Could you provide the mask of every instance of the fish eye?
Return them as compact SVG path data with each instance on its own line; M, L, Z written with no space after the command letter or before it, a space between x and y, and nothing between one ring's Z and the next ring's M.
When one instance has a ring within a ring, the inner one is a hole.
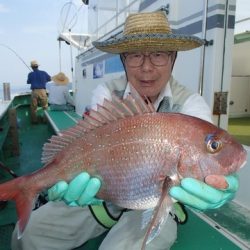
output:
M206 145L208 152L213 153L215 153L221 150L222 146L222 142L217 137L213 135L208 135L205 140L206 141Z

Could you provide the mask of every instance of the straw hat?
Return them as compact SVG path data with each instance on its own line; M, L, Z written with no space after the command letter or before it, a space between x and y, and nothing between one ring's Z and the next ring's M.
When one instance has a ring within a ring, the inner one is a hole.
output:
M62 72L59 73L51 78L52 80L53 81L57 84L61 85L65 85L69 83L69 78Z
M32 60L34 61L31 61L30 65L31 67L35 67L39 66L38 62L36 60Z
M179 34L173 34L171 29L165 12L161 11L145 13L130 14L126 19L123 34L121 38L113 38L103 41L97 41L93 42L93 45L100 50L107 52L116 54L120 54L126 52L143 51L141 50L152 51L181 51L193 49L200 46L204 44L203 40L197 37L189 35Z

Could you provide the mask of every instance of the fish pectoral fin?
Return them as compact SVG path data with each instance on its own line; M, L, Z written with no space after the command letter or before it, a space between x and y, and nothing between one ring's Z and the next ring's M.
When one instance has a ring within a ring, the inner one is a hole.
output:
M168 184L170 185L170 180L172 186L175 185L179 184L181 177L180 173L179 172L180 157L181 157L180 151L177 149L171 149L170 151L167 149L165 149L161 158L162 160L161 164L162 166L162 175L159 180L163 182L168 178ZM168 186L169 189L171 187L169 186ZM167 177L166 175L167 172Z
M168 194L169 187L171 186L169 182L171 182L171 181L170 177L166 177L162 187L162 193L158 203L154 210L153 210L150 222L145 236L143 242L142 249L145 249L146 245L147 244L153 240L154 238L158 236L160 232L162 227L166 221L168 217L173 203L169 195Z
M142 215L142 218L141 229L145 229L146 227L150 222L152 218L154 210L154 208L150 208L150 209L145 210Z

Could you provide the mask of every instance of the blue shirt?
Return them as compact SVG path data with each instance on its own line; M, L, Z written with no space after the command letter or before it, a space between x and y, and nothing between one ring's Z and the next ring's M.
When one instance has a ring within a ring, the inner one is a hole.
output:
M51 78L49 74L47 72L39 70L40 69L34 69L34 71L29 73L28 75L27 84L31 84L31 87L29 87L33 90L34 89L46 89L46 83L51 80Z

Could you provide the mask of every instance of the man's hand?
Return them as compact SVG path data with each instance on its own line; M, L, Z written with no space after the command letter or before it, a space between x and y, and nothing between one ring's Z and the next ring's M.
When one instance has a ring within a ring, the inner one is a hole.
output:
M180 186L176 186L171 188L169 194L170 192L171 197L186 205L199 210L205 210L218 208L220 207L230 200L234 198L235 194L238 189L239 185L238 177L235 175L226 176L218 175L210 175L205 178L205 183L192 178L184 178L181 182Z
M83 172L75 177L74 179L69 182L69 184L64 181L60 181L53 186L48 190L48 199L51 201L56 201L63 200L67 205L72 206L98 205L102 203L102 200L95 198L95 197L99 190L101 186L101 181L97 178L93 177L92 179L90 176L87 172Z

